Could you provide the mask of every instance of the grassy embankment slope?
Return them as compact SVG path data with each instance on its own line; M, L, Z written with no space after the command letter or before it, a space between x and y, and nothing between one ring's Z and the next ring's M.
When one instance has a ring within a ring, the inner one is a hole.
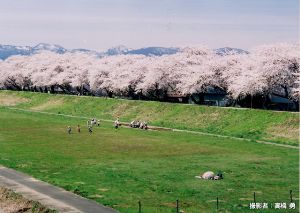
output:
M119 115L122 121L141 120L149 121L149 124L164 127L192 130L222 135L259 140L270 141L298 146L299 134L299 113L266 111L267 110L240 109L213 107L155 102L153 102L113 99L109 99L94 97L81 97L61 95L54 95L26 92L0 91L0 105L12 105L19 108L66 114L107 119L114 119Z

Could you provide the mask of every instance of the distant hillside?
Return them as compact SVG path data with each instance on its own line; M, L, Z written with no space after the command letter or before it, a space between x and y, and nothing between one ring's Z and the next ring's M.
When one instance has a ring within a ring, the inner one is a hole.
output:
M237 48L225 47L223 48L215 49L214 52L218 55L224 56L227 55L244 54L249 54L249 52L242 49Z
M31 55L39 53L43 51L48 51L60 54L63 54L68 52L75 53L84 53L94 55L98 57L117 55L126 54L139 54L147 56L159 56L167 54L168 55L177 53L181 49L177 48L154 47L149 47L138 49L131 49L121 45L116 47L111 48L104 52L99 52L92 50L84 49L78 48L80 49L67 49L59 45L51 44L41 43L33 47L27 46L2 45L0 45L0 59L4 60L10 56L19 55Z
M126 54L139 54L149 56L153 55L158 56L165 55L169 55L177 53L179 50L180 52L180 48L173 48L155 47L146 47L148 48L143 48L134 50L130 50L125 53Z
M0 59L4 60L10 56L19 55L31 55L39 53L43 51L48 51L60 54L63 54L68 52L75 53L84 53L94 55L98 57L110 56L115 55L119 55L123 54L128 55L136 54L148 56L158 56L175 54L182 49L175 47L166 48L168 47L147 47L136 49L131 49L126 47L122 45L110 48L104 52L99 52L92 50L79 48L77 49L67 49L59 45L53 44L41 43L33 47L27 46L1 45L0 46ZM215 53L222 56L236 54L246 54L250 53L241 49L236 48L224 47L225 48L214 49Z
M4 60L5 59L13 55L30 55L32 50L32 48L28 46L20 46L4 45L0 45L0 59Z
M123 45L118 45L120 46L113 47L109 49L105 52L102 54L107 55L119 55L129 53L127 52L132 50Z
M38 53L42 51L49 51L61 54L68 52L66 51L68 50L63 47L58 45L53 44L41 43L35 46L31 49L31 54Z

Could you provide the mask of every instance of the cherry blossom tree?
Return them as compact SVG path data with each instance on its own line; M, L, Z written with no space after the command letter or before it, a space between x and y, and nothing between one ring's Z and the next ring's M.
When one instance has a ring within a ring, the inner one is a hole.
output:
M223 56L218 55L212 50L205 46L183 47L180 52L172 55L157 56L127 55L108 56L102 58L82 53L73 53L57 54L50 52L44 52L29 56L14 56L0 62L0 88L22 90L36 90L45 91L59 88L66 93L90 93L110 96L114 95L135 98L143 97L147 99L164 100L168 95L175 93L184 96L204 93L212 88L219 89L226 92L230 98L237 100L261 96L266 98L269 94L276 94L297 102L300 94L299 83L300 85L299 74L300 50L299 45L281 43L256 47L248 54L231 54Z
M260 80L260 78L264 79L266 86L265 92L269 94L274 93L282 96L286 98L294 98L292 91L297 90L297 86L296 82L297 78L295 77L299 74L300 52L299 45L294 45L283 43L279 43L281 44L266 45L258 47L254 49L252 54L255 59L255 61L258 65L257 69L258 68L261 75L256 79Z

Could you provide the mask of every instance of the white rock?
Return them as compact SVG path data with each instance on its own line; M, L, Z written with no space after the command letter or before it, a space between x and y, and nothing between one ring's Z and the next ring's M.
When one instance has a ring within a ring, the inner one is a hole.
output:
M204 179L213 179L214 177L214 172L210 171L208 171L206 172L202 175L203 180Z

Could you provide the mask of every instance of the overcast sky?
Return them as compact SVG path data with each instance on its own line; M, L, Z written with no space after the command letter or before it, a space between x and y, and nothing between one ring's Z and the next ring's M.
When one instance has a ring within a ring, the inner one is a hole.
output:
M227 46L248 49L256 45L277 42L297 42L299 38L299 0L105 0L0 0L0 44L29 45L35 45L41 42L59 44L67 48L85 48L97 50L104 50L110 47L122 44L128 47L135 48L149 46L177 46L199 44L204 44L213 48Z

